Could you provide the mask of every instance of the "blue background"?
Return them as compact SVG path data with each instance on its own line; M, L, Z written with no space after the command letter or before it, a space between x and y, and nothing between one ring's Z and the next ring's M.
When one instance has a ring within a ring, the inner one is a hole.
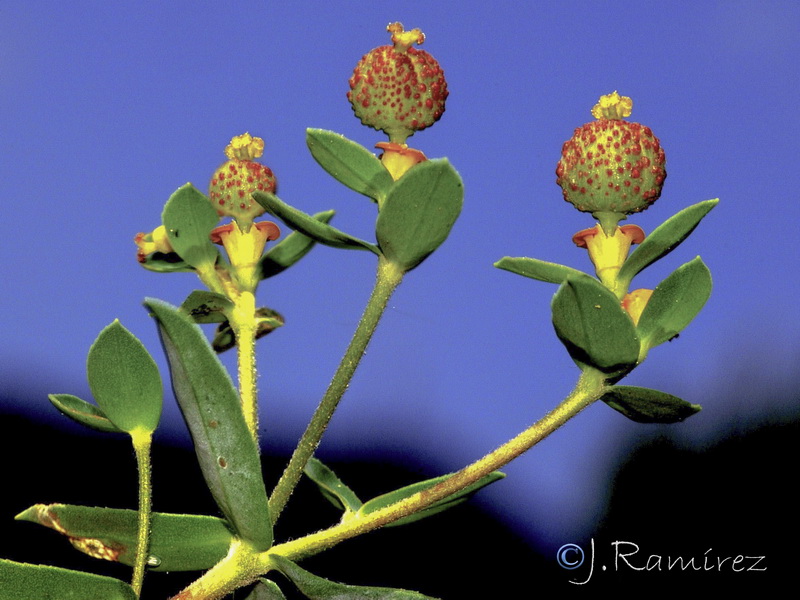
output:
M187 180L204 190L231 136L247 131L266 140L264 160L277 175L279 196L307 212L336 209L335 226L373 240L374 205L339 185L316 165L305 146L305 127L332 129L369 147L386 138L357 122L345 97L348 77L361 54L389 42L384 26L395 19L428 34L423 48L440 60L451 92L442 121L408 141L431 157L447 156L465 180L465 208L448 241L400 286L321 448L319 457L335 461L367 452L435 472L449 472L493 449L545 413L570 390L578 372L552 331L548 306L554 287L493 268L501 256L530 256L591 270L587 255L569 241L573 233L594 223L563 201L553 173L562 143L584 122L599 95L615 90L634 99L633 120L649 125L666 148L668 177L662 197L651 209L628 220L649 231L674 213L698 201L719 197L721 202L683 246L635 280L634 287L653 287L674 268L700 254L713 273L715 289L706 308L679 339L656 349L625 383L662 389L705 407L702 413L677 426L635 425L604 405L594 405L507 469L508 479L481 493L481 503L520 532L548 550L590 535L606 505L615 465L637 441L667 435L682 447L698 450L764 423L789 419L797 411L793 382L798 381L798 181L800 6L793 2L392 2L136 2L30 2L0 6L0 188L6 223L2 238L4 295L0 409L68 425L47 402L47 393L72 393L89 399L84 357L99 330L118 317L164 365L155 329L140 302L147 295L178 303L200 283L192 274L158 275L136 264L133 235L158 226L163 203ZM374 279L374 255L320 247L289 271L261 285L259 301L284 313L288 325L259 344L265 453L291 452L355 328ZM165 443L190 444L181 416L170 399L158 438Z

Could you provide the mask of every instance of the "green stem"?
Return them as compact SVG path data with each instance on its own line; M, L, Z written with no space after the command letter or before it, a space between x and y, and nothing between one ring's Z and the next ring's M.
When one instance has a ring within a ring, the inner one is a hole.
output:
M552 433L585 408L600 398L607 390L604 374L589 368L582 374L572 392L556 407L541 419L515 437L481 459L469 465L438 484L382 509L352 519L325 530L275 546L266 552L257 553L246 547L236 547L217 565L175 598L183 600L218 600L234 589L253 581L274 568L271 557L276 554L294 561L316 554L341 542L376 529L422 510L476 482L519 456Z
M146 564L149 554L149 545L151 528L152 498L150 451L152 439L152 431L137 430L130 432L136 457L139 477L139 498L138 521L137 543L133 575L131 584L138 598L141 593Z
M252 436L258 446L258 413L257 380L255 345L257 328L256 317L255 298L252 292L244 291L236 297L233 311L230 319L230 323L235 335L238 355L238 370L240 398L245 421Z
M605 376L600 372L590 368L582 373L574 389L562 402L540 420L486 456L462 469L438 484L382 509L339 524L331 528L274 547L269 551L294 560L315 554L343 541L373 530L417 512L465 488L504 466L544 439L585 408L600 398L606 391Z
M352 339L321 401L270 498L270 512L274 524L277 519L300 478L308 461L314 454L332 416L347 388L393 293L402 280L404 273L403 269L380 256L375 285L364 312Z

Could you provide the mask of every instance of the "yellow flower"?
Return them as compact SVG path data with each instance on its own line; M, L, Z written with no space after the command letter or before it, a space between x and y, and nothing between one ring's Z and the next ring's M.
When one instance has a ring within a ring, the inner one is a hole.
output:
M583 230L575 234L572 239L577 246L587 248L598 277L604 285L610 289L614 290L618 273L627 257L631 245L642 242L645 236L644 231L636 225L625 225L616 227L611 235L607 235L599 224L592 228Z
M416 164L427 160L426 156L421 151L410 148L405 144L399 144L391 142L381 142L375 145L384 151L380 158L383 165L389 172L395 181L399 179L403 174Z
M611 94L601 96L598 103L594 106L591 112L594 117L598 119L613 119L617 120L631 115L632 111L632 100L630 97L620 96L616 91Z

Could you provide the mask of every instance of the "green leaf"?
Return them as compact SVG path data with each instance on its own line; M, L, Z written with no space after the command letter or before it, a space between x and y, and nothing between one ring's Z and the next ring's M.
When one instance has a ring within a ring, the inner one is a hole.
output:
M674 423L679 422L700 411L702 406L689 403L675 396L660 391L644 388L629 386L613 386L601 399L613 408L632 420L641 423Z
M380 256L380 251L375 245L349 235L313 217L286 204L273 194L261 192L253 192L253 198L264 207L266 211L282 220L291 228L322 244L338 248L368 250Z
M207 484L221 511L238 536L249 542L258 550L267 550L272 544L272 531L268 503L257 446L249 432L242 413L238 395L227 372L218 359L199 327L175 307L155 299L146 299L145 304L157 320L161 338L170 365L173 389L193 439L198 460Z
M520 275L545 282L561 284L570 276L574 277L586 274L585 273L564 265L544 261L532 258L522 257L505 257L494 263L494 266Z
M584 275L580 277L571 277L561 285L553 298L552 305L553 323L557 334L574 360L580 364L588 364L612 376L630 370L637 362L640 346L632 320L624 311L615 295L594 278Z
M407 524L436 514L466 501L480 489L505 477L504 473L496 471L486 476L469 486L435 503L423 510L388 524L387 527ZM372 499L365 503L358 511L360 515L366 515L396 503L424 490L428 489L451 476L445 475L413 484L412 484Z
M137 597L130 585L118 579L49 566L20 563L0 559L0 598L13 600L137 600Z
M381 205L376 225L376 235L381 251L387 259L408 271L419 264L445 241L462 209L464 192L462 180L459 175L446 159L436 159L419 163L397 181Z
M390 174L376 156L367 149L337 133L320 129L307 128L306 142L315 160L333 177L346 186L377 201L384 199L394 183Z
M393 588L358 586L336 583L317 576L303 569L291 561L278 555L271 555L272 563L310 600L435 600L416 592Z
M209 235L219 221L219 216L207 197L191 185L187 183L172 194L165 206L162 215L162 221L173 249L185 262L194 267L214 265L219 254L218 250L210 240Z
M284 595L276 583L270 580L261 578L254 587L249 595L244 600L286 600Z
M143 258L144 262L140 263L142 267L154 272L166 273L179 272L194 272L193 268L176 253L165 253L155 252Z
M95 558L116 561L133 566L137 547L138 511L131 510L56 504L36 504L16 516L16 520L33 522L50 528L70 538L71 543L79 550ZM153 513L149 551L150 555L149 569L157 571L179 571L202 570L210 568L226 555L234 538L229 526L221 519L209 516L159 513Z
M260 260L259 265L261 279L267 279L283 271L297 262L307 254L315 244L314 240L295 230L277 244L270 248ZM312 218L326 224L331 220L335 213L332 209L314 214Z
M129 433L137 429L153 432L157 426L161 415L163 396L162 382L156 364L139 340L116 320L103 329L89 350L87 361L87 371L90 388L97 403L105 416L119 429Z
M77 422L99 431L107 432L122 433L123 431L114 425L103 412L103 411L93 404L72 395L66 394L50 394L48 397L52 404L61 412Z
M258 339L270 333L279 327L283 326L285 322L284 317L276 311L265 307L256 309L257 327L255 339ZM216 353L221 353L235 347L236 341L235 334L227 320L218 326L212 342L212 346Z
M184 313L188 315L197 323L221 323L227 321L227 315L234 309L234 303L224 295L213 292L202 290L197 290L192 292L182 304L180 308Z
M304 472L318 487L321 492L333 505L347 513L352 513L357 512L362 505L362 503L355 493L340 480L331 469L317 459L312 457L305 467Z
M669 253L688 237L707 213L718 204L718 198L698 203L683 210L673 216L656 228L632 253L627 259L619 272L618 278L623 289L627 287L635 275L654 262Z
M671 339L683 330L696 316L709 298L712 287L711 273L699 257L696 258L678 268L656 287L640 318L637 330L643 344L651 348Z

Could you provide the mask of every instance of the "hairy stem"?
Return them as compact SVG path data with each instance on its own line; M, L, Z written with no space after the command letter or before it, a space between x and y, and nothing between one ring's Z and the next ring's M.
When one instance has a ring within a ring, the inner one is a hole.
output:
M460 470L438 484L382 509L349 520L328 529L277 545L265 552L256 553L251 550L237 548L211 570L174 598L182 600L218 600L234 589L250 582L273 569L272 556L277 555L293 560L298 560L318 553L346 540L371 531L420 511L443 499L456 493L510 462L544 439L585 408L600 398L607 389L604 374L588 368L580 377L574 389L560 404L538 421L512 439L477 461Z
M149 544L151 528L152 498L150 451L152 439L152 432L135 430L130 433L136 457L139 477L139 501L137 543L133 575L131 584L138 598L141 594L146 563L149 553Z
M235 335L238 355L238 370L240 398L245 421L252 436L258 446L258 402L255 345L257 328L256 317L255 298L252 292L244 291L235 298L235 305L231 316L230 323Z
M404 270L380 256L375 285L364 312L352 339L321 401L270 498L270 511L274 523L277 519L300 478L306 465L316 450L331 418L347 388L393 293L402 280Z

